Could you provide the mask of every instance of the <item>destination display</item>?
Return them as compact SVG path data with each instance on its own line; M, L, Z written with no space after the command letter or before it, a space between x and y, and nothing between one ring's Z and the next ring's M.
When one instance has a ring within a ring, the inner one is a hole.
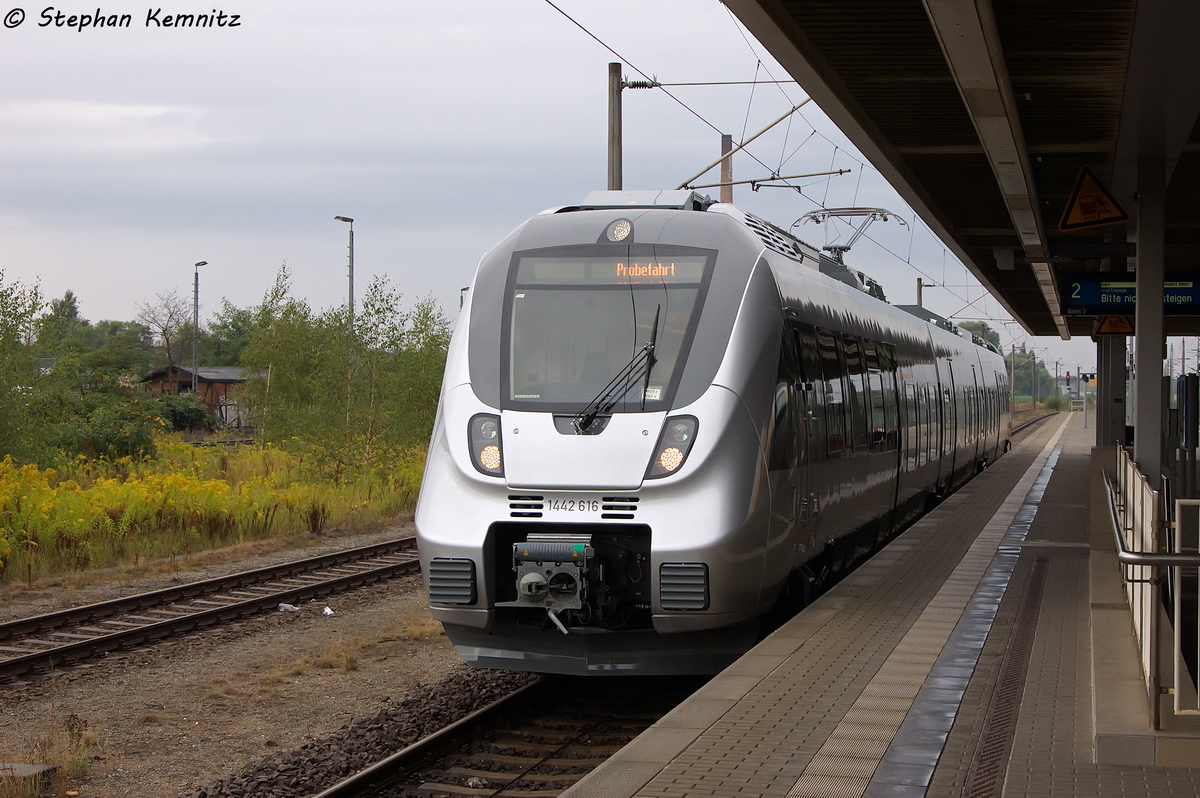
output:
M677 284L700 284L708 260L707 256L604 258L586 257L527 257L520 260L516 281L519 286L550 285L582 285Z
M1064 316L1089 316L1134 315L1136 307L1136 285L1134 273L1126 272L1089 272L1085 273L1065 273L1059 276L1060 310ZM1185 274L1168 275L1164 278L1163 299L1163 311L1165 315L1200 315L1200 282Z

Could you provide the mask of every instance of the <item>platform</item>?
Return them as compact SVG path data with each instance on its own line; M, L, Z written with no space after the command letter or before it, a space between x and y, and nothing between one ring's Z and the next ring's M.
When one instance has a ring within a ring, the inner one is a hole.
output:
M1080 413L1064 413L1049 420L1000 460L565 794L574 797L746 795L836 798L867 796L1194 796L1200 794L1200 731L1151 732L1130 622L1110 541L1089 531L1091 438Z

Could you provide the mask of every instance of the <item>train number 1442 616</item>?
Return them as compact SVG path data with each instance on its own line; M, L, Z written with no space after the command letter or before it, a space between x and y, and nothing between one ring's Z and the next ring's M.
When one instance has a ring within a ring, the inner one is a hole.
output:
M548 498L546 502L546 509L551 512L564 513L576 513L599 512L601 508L601 501L592 499L572 498Z

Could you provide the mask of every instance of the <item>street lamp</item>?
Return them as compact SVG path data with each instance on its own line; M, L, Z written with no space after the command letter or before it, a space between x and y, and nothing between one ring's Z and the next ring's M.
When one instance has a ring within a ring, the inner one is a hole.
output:
M354 245L353 218L342 216L334 216L335 220L348 223L349 225L348 262L349 287L348 294L348 308L349 328L352 333L354 325Z
M207 261L195 262L194 285L194 305L193 328L192 355L192 391L194 395L198 389L198 336L199 332L198 319L199 297L199 268L203 266L207 265Z

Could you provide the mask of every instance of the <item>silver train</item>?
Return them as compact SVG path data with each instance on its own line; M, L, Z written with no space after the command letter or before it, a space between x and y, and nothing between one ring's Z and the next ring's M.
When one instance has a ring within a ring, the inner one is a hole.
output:
M987 343L881 301L875 288L807 244L734 206L681 192L594 192L583 204L547 210L526 222L483 257L449 349L442 392L415 516L431 609L464 660L474 666L575 674L698 674L718 672L751 646L776 615L791 611L885 543L941 496L959 486L1006 451L1010 429L1010 395L1003 357Z

